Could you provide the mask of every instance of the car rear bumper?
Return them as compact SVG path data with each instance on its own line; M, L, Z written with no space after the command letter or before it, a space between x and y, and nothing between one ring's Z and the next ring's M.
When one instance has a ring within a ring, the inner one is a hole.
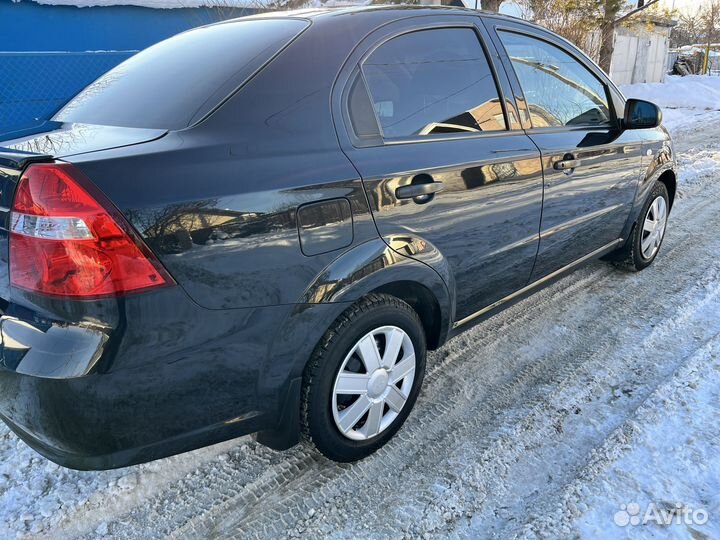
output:
M125 448L115 449L99 447L91 449L80 443L76 448L68 449L69 444L75 446L72 442L78 442L75 438L70 439L65 436L60 440L54 437L48 440L47 433L31 433L1 414L0 418L26 444L48 459L64 467L80 470L102 470L123 467L146 462L185 452L258 431L264 425L260 418L249 416L240 422L211 426L201 430L158 441L142 446L129 446Z
M210 310L197 306L179 287L110 301L79 303L66 306L63 320L47 318L42 305L35 311L8 304L0 320L0 418L31 447L58 464L76 469L103 469L125 466L179 453L257 431L283 429L288 417L297 418L297 399L288 399L302 372L302 367L324 330L345 307L341 304L289 305L231 310ZM57 314L63 310L49 302L45 307ZM296 434L289 433L290 443L297 440Z

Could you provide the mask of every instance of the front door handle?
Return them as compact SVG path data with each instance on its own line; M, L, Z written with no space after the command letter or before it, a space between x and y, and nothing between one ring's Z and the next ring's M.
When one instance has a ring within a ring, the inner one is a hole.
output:
M440 181L433 181L426 183L420 183L403 186L397 188L395 194L398 199L413 199L416 203L421 204L428 202L433 198L434 194L443 190L445 185Z
M562 161L558 161L553 164L553 168L556 170L566 172L571 172L582 164L580 160L575 159L571 156L565 156Z

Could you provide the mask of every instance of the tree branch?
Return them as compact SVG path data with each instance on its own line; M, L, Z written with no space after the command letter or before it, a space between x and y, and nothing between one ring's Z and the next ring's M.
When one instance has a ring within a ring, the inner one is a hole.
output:
M656 3L660 0L649 0L646 4L641 7L635 9L626 14L619 18L614 21L614 25L618 25L621 22L648 8Z

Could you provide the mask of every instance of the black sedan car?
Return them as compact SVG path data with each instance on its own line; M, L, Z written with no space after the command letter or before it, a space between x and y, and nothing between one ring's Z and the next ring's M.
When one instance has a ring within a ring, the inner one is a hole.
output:
M395 434L411 411L422 384L427 349L437 349L453 335L587 261L603 257L634 271L651 265L661 245L677 185L673 149L656 105L625 98L607 76L575 46L542 28L515 19L461 9L394 6L265 14L211 25L183 33L137 54L76 95L40 132L12 134L0 147L0 417L29 445L58 464L81 469L113 468L148 461L250 433L272 448L286 449L306 437L331 459L350 462L374 452Z

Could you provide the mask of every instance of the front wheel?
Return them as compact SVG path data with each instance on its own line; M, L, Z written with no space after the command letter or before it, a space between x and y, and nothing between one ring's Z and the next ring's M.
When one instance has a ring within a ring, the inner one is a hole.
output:
M304 435L327 457L336 461L346 462L358 460L372 453L384 445L403 424L415 402L424 376L426 345L423 328L416 312L406 303L392 296L372 294L346 310L325 334L305 369L303 381L302 418Z
M618 253L616 265L624 269L632 271L639 271L649 266L656 258L666 233L669 210L669 196L666 186L661 182L656 182L640 214L640 218L633 228L631 235L626 244Z

